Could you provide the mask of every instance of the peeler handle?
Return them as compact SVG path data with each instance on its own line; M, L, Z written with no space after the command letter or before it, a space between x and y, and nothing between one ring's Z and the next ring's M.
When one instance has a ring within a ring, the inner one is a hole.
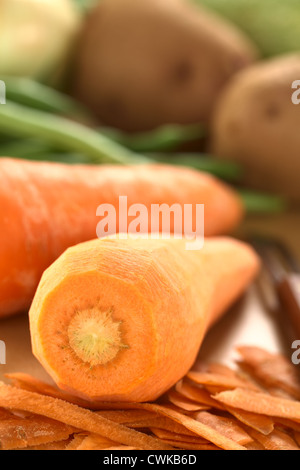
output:
M277 281L276 289L283 311L286 315L288 320L291 324L293 331L293 335L296 339L300 340L300 274L296 273L290 273L285 276L281 279Z

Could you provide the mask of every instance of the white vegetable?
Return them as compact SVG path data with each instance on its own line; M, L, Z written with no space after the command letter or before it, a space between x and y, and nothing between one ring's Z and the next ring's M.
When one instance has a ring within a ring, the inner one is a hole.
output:
M0 76L10 75L31 77L42 79L61 73L61 69L68 58L81 24L81 15L72 0L0 0Z

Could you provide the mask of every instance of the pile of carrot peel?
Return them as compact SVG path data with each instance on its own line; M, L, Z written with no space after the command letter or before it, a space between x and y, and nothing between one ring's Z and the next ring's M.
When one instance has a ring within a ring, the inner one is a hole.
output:
M192 370L159 400L154 403L95 403L91 404L70 395L56 387L23 373L6 374L12 384L0 383L0 448L4 450L20 449L35 450L223 450L300 450L300 381L297 368L290 359L280 354L275 354L254 346L240 346L238 350L239 356L234 367L216 363L199 364L196 370Z

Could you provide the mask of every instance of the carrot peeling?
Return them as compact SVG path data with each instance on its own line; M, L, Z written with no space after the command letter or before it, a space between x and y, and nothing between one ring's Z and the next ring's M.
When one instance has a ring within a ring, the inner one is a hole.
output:
M231 376L214 373L203 373L195 371L190 371L187 375L188 378L195 383L207 386L215 386L222 389L233 389L238 387L253 388L254 390L258 389L255 386L234 376Z
M210 408L206 406L191 400L181 395L174 390L173 389L168 392L167 397L170 402L183 410L190 411L197 411L209 409Z
M264 350L264 349L252 346L245 346L237 348L242 360L239 361L240 367L247 367L248 372L253 375L255 379L259 381L262 385L275 393L281 391L292 398L300 399L300 379L296 369L289 359L281 354L273 354Z
M210 393L206 378L203 385L194 383L186 375L169 392L176 391L177 405L172 402L170 393L165 394L160 400L151 403L125 402L97 402L97 410L83 408L71 402L50 396L48 385L22 374L11 374L11 379L15 386L0 383L0 442L3 449L56 450L139 450L147 449L156 450L170 449L185 450L299 450L300 435L299 402L294 399L287 399L274 394L274 388L254 390L252 380L248 389L244 386L228 389L216 394ZM214 374L215 383L220 384L218 374L230 378L242 377L239 370L233 370L215 364L202 369L202 373ZM179 407L180 402L185 396L192 397L193 408L189 410ZM209 401L209 409L195 411L194 407L202 406L204 401L206 409ZM38 386L44 393L23 389Z
M107 437L120 443L131 446L133 442L138 444L143 449L170 449L170 446L165 446L157 439L138 432L116 423L100 416L89 410L78 407L78 406L59 399L46 396L16 388L10 385L0 382L0 406L31 412L62 422L68 425Z
M283 432L277 429L268 434L267 436L256 431L250 431L250 433L256 440L262 444L265 449L274 451L275 450L300 450L299 446L293 438L285 432Z
M147 407L156 411L156 412L161 414L172 419L176 422L184 426L188 429L201 437L206 439L217 446L225 450L247 450L236 442L217 431L213 428L194 419L186 415L184 415L164 406L153 404L148 404Z
M231 407L238 408L243 410L273 417L280 417L298 421L300 421L300 402L270 395L270 394L237 388L234 390L221 392L214 396L215 399Z
M3 450L8 450L20 448L25 448L29 446L34 446L60 440L68 439L74 430L69 426L63 423L49 419L44 417L36 416L29 418L18 418L16 416L10 419L0 419L0 448Z

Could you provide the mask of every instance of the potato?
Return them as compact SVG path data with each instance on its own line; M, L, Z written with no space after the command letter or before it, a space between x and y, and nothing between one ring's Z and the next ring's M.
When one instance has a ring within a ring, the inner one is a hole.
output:
M300 201L300 105L292 103L292 97L300 94L296 89L291 88L295 80L300 80L300 54L286 55L260 62L237 74L223 92L216 108L212 122L210 150L219 158L238 162L243 165L245 174L244 181L248 186L262 190L271 191L285 196L291 200Z
M167 123L178 124L187 124L208 121L217 98L224 85L237 71L253 62L256 58L256 50L248 39L235 28L185 0L102 0L89 14L80 39L74 68L72 92L74 96L90 108L104 125L120 128L127 131L146 131Z

